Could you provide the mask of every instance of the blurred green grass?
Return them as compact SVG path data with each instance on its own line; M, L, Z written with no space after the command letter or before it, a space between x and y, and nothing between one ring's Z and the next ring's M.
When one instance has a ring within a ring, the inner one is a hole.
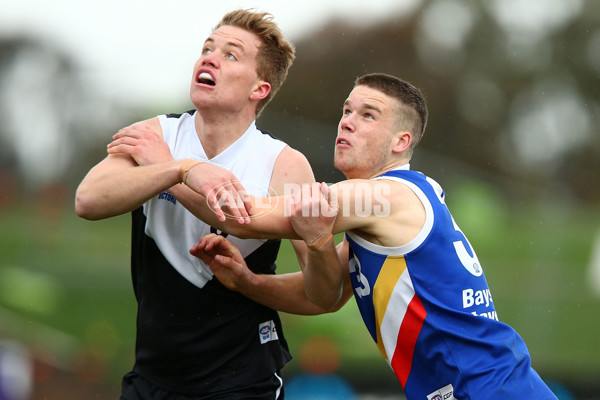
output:
M118 387L122 375L132 366L135 337L135 301L131 285L129 265L130 235L130 215L92 222L79 219L68 206L59 217L45 218L34 205L23 203L0 209L0 338L14 338L36 348L44 348L55 362L65 368L77 368L83 353L106 366L102 379ZM570 210L511 205L496 200L493 193L471 187L463 187L449 204L458 223L471 241L483 265L500 319L514 327L528 344L535 368L545 377L567 381L595 380L600 373L600 345L597 340L597 332L600 328L600 302L587 284L586 276L592 244L598 230L598 209L578 207ZM303 343L314 335L327 335L339 346L342 374L376 380L399 386L364 327L352 299L340 312L319 316L299 316L283 314L284 330L293 354L297 355ZM297 271L296 261L289 241L283 241L278 263L278 272ZM300 369L295 359L285 370L292 375Z

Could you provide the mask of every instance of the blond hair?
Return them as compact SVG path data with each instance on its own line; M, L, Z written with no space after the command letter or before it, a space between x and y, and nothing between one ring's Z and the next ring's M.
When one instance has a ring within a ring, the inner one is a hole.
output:
M272 99L284 82L295 57L295 51L294 47L284 36L277 24L273 21L273 17L270 13L264 12L256 12L248 10L240 9L226 14L213 30L213 32L223 26L235 26L256 34L261 39L262 43L257 56L257 74L259 78L267 82L271 85L270 93L258 103L256 112L257 116Z

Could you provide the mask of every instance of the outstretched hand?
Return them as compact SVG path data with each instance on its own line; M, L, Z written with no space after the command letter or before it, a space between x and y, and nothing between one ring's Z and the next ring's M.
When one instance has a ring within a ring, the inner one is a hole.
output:
M199 242L190 249L190 253L208 264L216 277L227 288L234 291L239 291L243 288L248 286L250 281L254 275L247 266L241 254L237 248L223 236L215 234L210 234L201 238Z

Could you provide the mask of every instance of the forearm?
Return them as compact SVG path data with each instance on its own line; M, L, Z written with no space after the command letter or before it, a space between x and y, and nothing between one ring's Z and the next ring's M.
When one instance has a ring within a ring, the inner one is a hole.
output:
M298 239L299 237L294 230L288 218L284 212L283 197L271 197L261 198L251 197L254 212L251 216L250 223L244 224L239 223L236 219L229 216L223 221L219 220L216 214L209 206L205 197L185 185L176 185L169 189L176 199L193 214L198 218L215 228L219 230L240 238L277 239L281 238L292 239Z
M174 184L169 190L172 195L176 198L178 202L199 219L211 226L221 231L233 234L228 228L231 225L240 225L234 219L228 219L225 222L219 221L215 212L208 206L206 197L196 192L183 184Z
M308 299L304 287L303 276L301 272L276 275L258 274L254 276L253 281L251 285L240 290L240 293L253 300L272 309L292 314L305 315L316 315L334 311L334 309L328 309L320 307L315 304Z
M316 248L309 249L307 253L306 264L303 270L305 291L309 300L318 305L325 308L330 308L339 302L342 296L345 271L334 245L334 238L330 235L328 240Z
M80 217L91 220L101 219L123 214L131 211L162 191L179 182L179 170L181 162L172 161L159 164L144 166L120 166L116 168L104 168L100 165L90 171L79 186L76 195L76 212Z

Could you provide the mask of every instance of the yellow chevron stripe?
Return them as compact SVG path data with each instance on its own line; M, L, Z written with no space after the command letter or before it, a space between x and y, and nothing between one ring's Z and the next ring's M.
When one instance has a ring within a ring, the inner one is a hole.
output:
M388 360L381 334L381 325L390 299L393 291L400 277L406 268L406 263L403 256L388 256L386 260L382 266L376 282L373 289L373 302L376 322L377 346L384 357Z

